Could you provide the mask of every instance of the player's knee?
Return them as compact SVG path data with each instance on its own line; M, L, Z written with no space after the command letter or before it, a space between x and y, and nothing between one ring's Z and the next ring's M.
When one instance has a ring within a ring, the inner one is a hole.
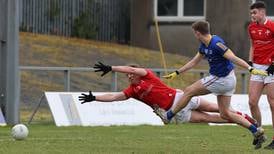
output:
M221 118L226 120L230 120L230 114L227 112L221 112L220 114Z
M249 106L252 107L257 107L258 105L258 103L259 99L257 98L249 97Z
M258 108L258 103L255 102L257 101L249 101L249 106L251 110L254 109Z

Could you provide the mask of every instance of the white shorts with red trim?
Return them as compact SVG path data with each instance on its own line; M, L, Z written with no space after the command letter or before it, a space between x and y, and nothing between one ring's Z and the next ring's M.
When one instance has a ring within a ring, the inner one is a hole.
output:
M189 122L191 117L191 113L193 109L194 110L197 109L200 105L200 98L198 97L192 97L192 98L187 105L187 106L182 109L182 110L177 113L175 119L176 117L176 122L178 123L182 123ZM173 109L174 109L176 105L177 105L179 101L183 96L183 91L179 90L177 90L172 107L170 108Z
M274 75L265 76L259 75L251 75L250 78L251 81L263 82L265 84L270 83L274 83ZM253 64L253 67L260 70L266 70L269 66L267 65Z
M219 77L212 75L207 76L201 79L202 84L206 87L206 89L213 93L213 94L218 95L232 96L235 91L236 83L236 79L234 71L232 70L227 76L223 77Z

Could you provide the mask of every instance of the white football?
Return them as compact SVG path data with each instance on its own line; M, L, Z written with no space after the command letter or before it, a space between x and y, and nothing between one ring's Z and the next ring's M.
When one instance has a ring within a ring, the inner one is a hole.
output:
M16 125L12 127L11 133L12 137L16 140L23 140L28 137L29 132L28 128L23 124L16 124Z

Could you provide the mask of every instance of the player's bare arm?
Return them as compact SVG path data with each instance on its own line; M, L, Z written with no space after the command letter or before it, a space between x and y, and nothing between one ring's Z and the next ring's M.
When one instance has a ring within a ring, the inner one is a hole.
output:
M127 66L112 66L112 71L123 73L129 73L141 76L145 76L147 73L147 71L143 68L138 68Z
M256 75L260 75L267 76L267 75L266 71L260 70L255 69L246 62L240 58L236 56L235 55L230 49L227 49L226 53L225 51L224 57L230 60L234 63L237 64L237 65L242 67L248 69L250 73Z
M110 94L96 95L96 96L90 91L89 90L89 94L82 93L80 97L79 95L79 102L80 100L82 105L83 104L89 102L97 101L106 102L119 101L126 100L127 98L123 92L113 93L115 94L108 93Z
M103 76L110 72L111 71L113 71L123 73L129 73L141 76L145 76L147 73L147 72L144 68L140 68L128 66L112 66L105 64L104 64L101 62L97 62L94 66L94 68L93 66L95 72L104 72L100 75Z
M180 73L184 72L192 68L198 64L203 58L203 55L198 52L197 53L193 58L193 60L192 58L189 62L179 69L178 70L179 74Z
M115 101L119 101L126 100L127 98L123 92L119 92L117 93L110 94L97 95L96 97L96 101L109 102Z
M230 49L227 49L227 50L224 55L225 58L230 60L234 63L244 68L249 69L250 66L245 61L240 58L236 56L235 55Z
M250 43L249 56L249 61L251 61L252 63L253 59L253 51L252 40L250 38Z
M203 56L203 55L198 52L192 60L191 60L186 64L179 69L177 70L176 71L164 76L163 77L167 79L173 79L178 75L181 73L182 73L194 67L195 66L202 60Z

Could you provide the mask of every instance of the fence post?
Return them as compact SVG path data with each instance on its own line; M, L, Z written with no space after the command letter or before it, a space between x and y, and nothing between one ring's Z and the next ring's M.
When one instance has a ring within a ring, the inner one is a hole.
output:
M204 72L200 72L200 78L203 78L204 76Z
M70 92L70 70L64 70L64 79L65 77L64 86L64 90L68 92L69 90Z
M117 78L117 72L112 71L111 80L111 90L112 92L116 92L118 89L117 84L117 80L118 76Z
M246 73L241 73L242 85L242 93L245 94L247 93L247 84Z
M156 71L156 73L157 77L161 78L161 72L160 71Z

